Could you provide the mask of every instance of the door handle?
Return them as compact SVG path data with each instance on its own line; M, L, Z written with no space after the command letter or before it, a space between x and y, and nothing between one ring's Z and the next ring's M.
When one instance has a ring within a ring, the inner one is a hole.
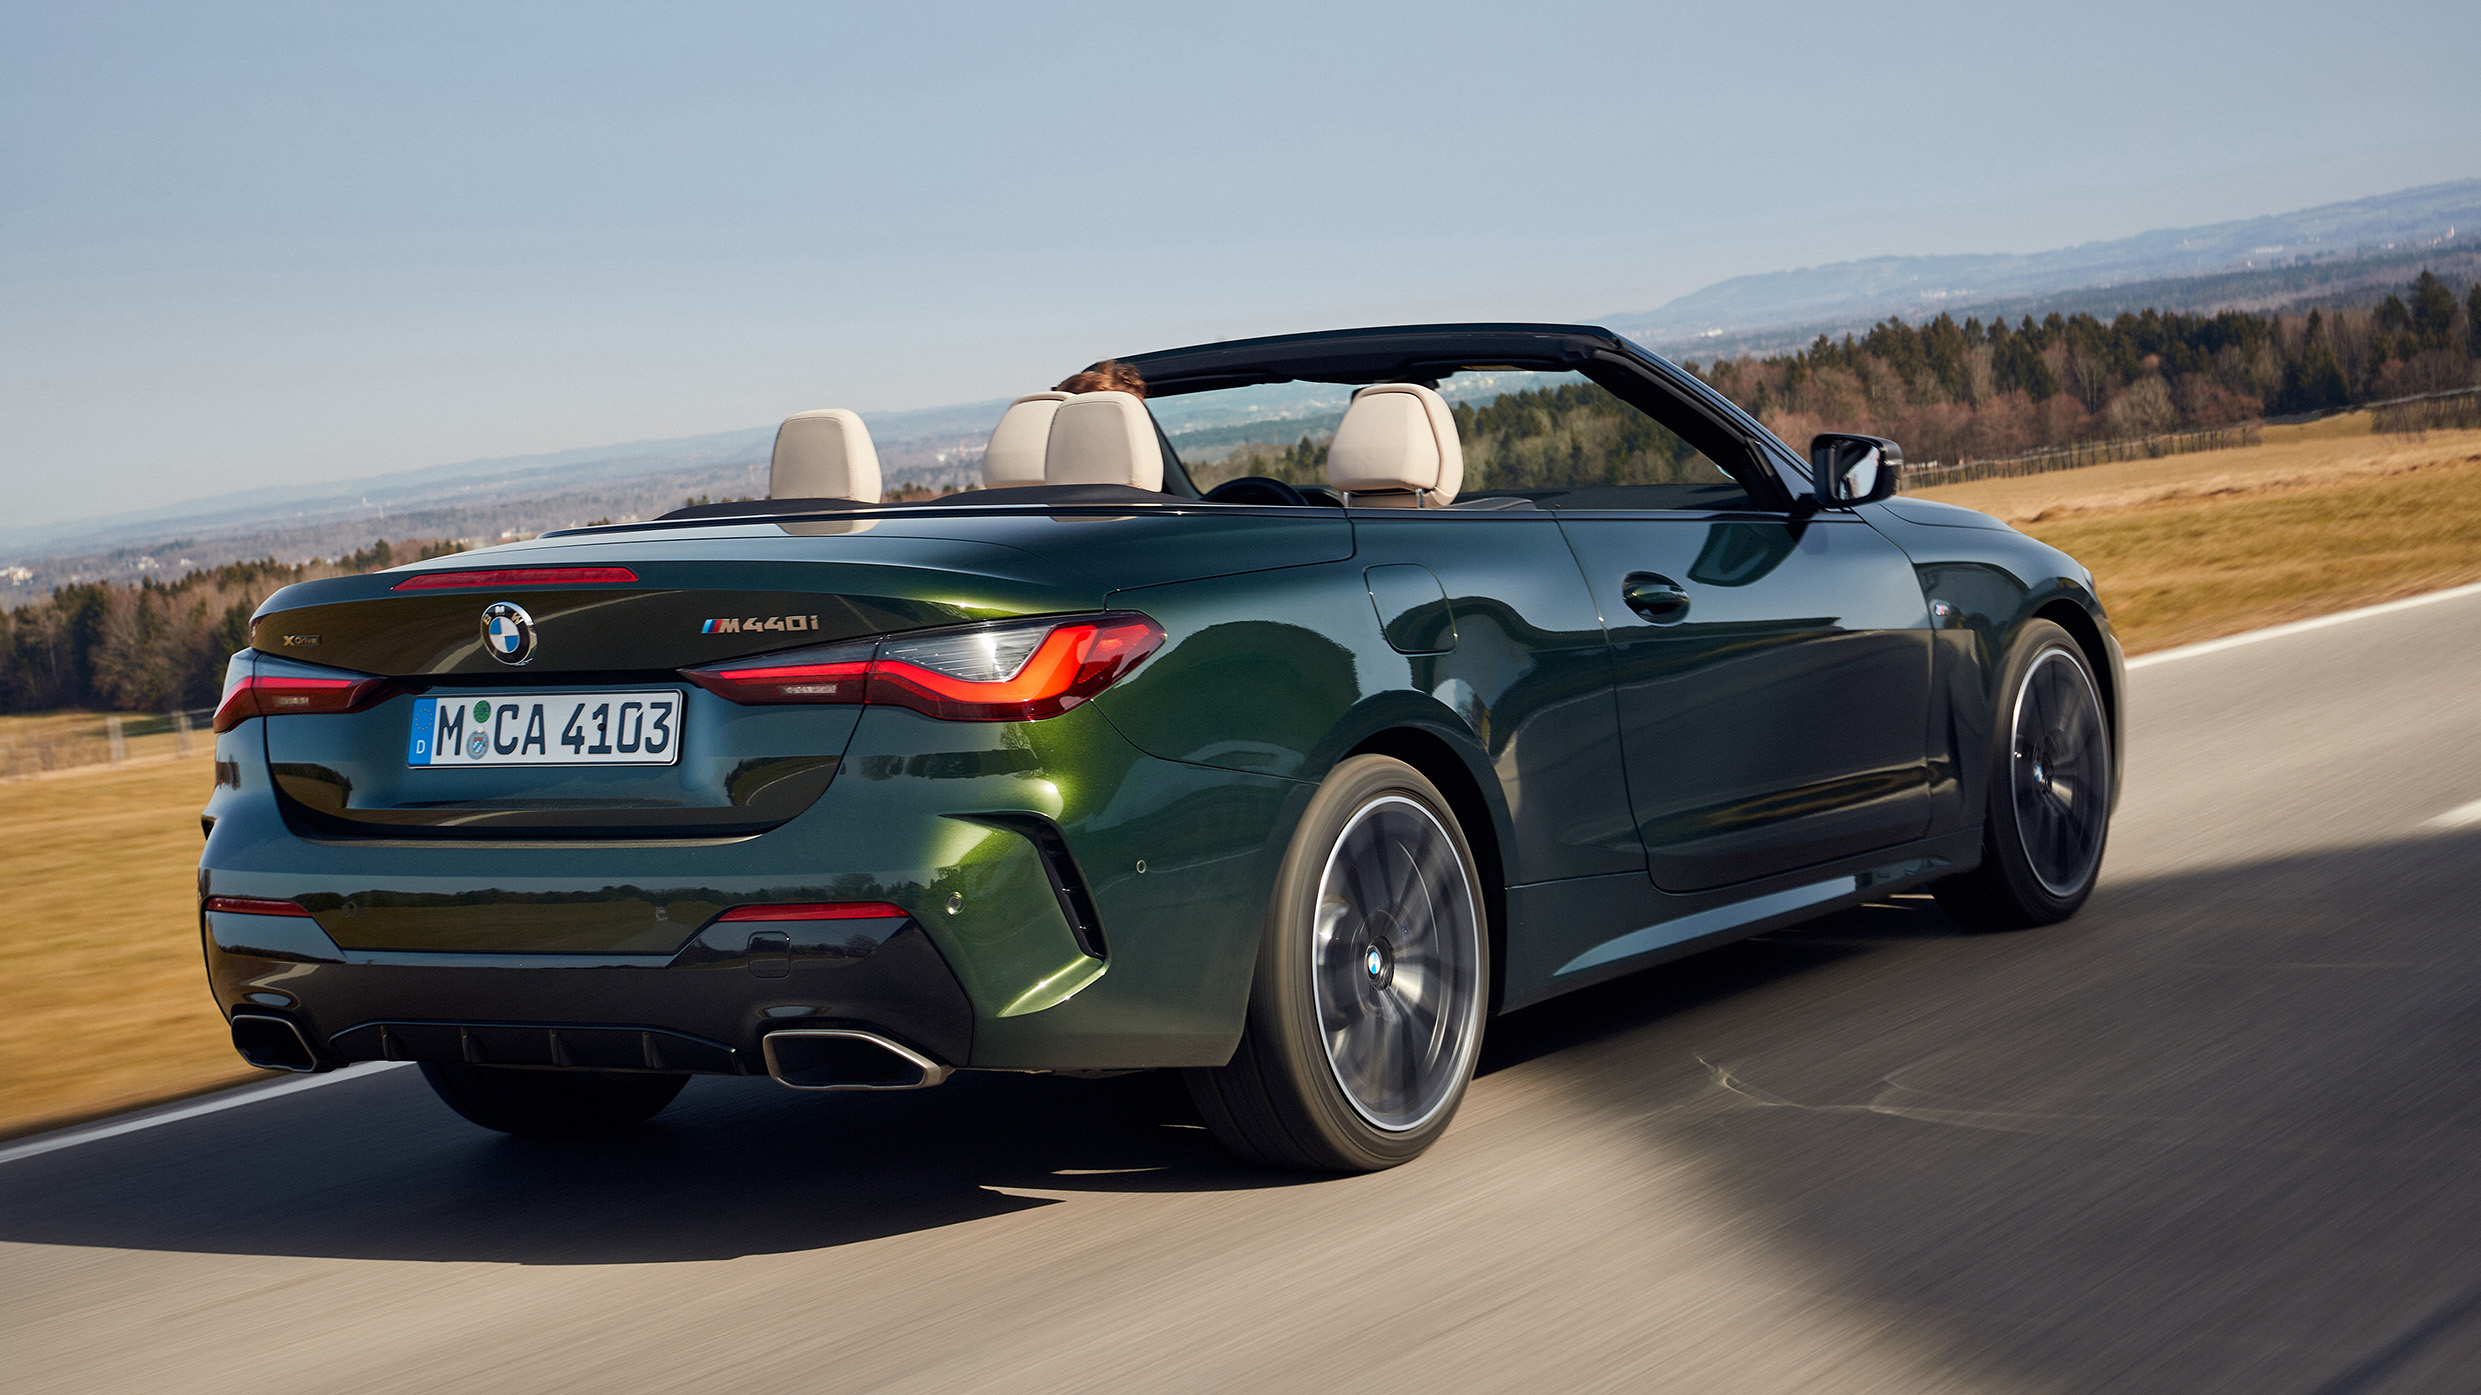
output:
M1690 607L1690 596L1678 583L1657 574L1639 572L1629 574L1622 582L1621 597L1630 610L1649 623L1662 624L1676 623L1686 618Z

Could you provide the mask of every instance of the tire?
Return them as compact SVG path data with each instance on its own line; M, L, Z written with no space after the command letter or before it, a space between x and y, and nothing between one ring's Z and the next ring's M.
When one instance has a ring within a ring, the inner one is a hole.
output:
M1291 841L1270 898L1246 1024L1230 1064L1185 1073L1192 1094L1211 1131L1240 1156L1269 1166L1362 1173L1397 1166L1422 1154L1448 1127L1472 1076L1491 987L1488 945L1472 851L1443 795L1412 766L1382 755L1344 761L1320 785Z
M425 1061L420 1070L442 1101L466 1120L489 1129L528 1137L582 1137L615 1132L644 1122L669 1105L687 1083L686 1074L525 1069Z
M2056 923L2076 913L2093 890L2106 845L2114 776L2109 727L2091 666L2080 646L2058 624L2038 620L2027 623L2002 674L2001 705L1994 727L1982 862L1975 870L1932 885L1941 907L1971 929L2016 929Z

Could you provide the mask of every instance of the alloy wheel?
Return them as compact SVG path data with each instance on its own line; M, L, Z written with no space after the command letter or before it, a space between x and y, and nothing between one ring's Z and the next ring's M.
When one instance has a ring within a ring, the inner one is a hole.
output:
M2014 707L2010 780L2018 831L2030 870L2052 896L2067 897L2081 890L2096 871L2107 823L2110 779L2108 741L2098 695L2085 668L2063 649L2052 649L2040 655L2023 677Z
M1419 1128L1456 1098L1481 1037L1483 949L1475 898L1454 841L1429 808L1402 795L1383 795L1357 810L1331 849L1321 879L1312 960L1320 1032L1330 1067L1347 1100L1370 1124L1393 1132Z

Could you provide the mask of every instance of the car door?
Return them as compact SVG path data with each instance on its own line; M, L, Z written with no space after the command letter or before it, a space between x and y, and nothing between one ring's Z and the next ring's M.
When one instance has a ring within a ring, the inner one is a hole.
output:
M1925 716L1929 697L1930 641L1926 604L1906 555L1859 517L1831 511L1804 519L1756 510L1708 512L1561 511L1561 524L1593 591L1610 639L1628 791L1655 884L1668 892L1710 890L1904 842L1925 833L1930 811Z

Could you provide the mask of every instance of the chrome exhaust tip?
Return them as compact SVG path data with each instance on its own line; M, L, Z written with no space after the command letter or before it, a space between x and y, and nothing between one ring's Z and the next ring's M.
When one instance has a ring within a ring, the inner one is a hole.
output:
M782 1029L762 1037L762 1050L769 1077L788 1087L805 1090L903 1090L928 1088L942 1083L954 1072L911 1049L872 1032L850 1028Z
M318 1056L296 1024L285 1018L257 1013L234 1013L230 1020L233 1046L246 1062L258 1068L299 1073L316 1073L324 1068Z

